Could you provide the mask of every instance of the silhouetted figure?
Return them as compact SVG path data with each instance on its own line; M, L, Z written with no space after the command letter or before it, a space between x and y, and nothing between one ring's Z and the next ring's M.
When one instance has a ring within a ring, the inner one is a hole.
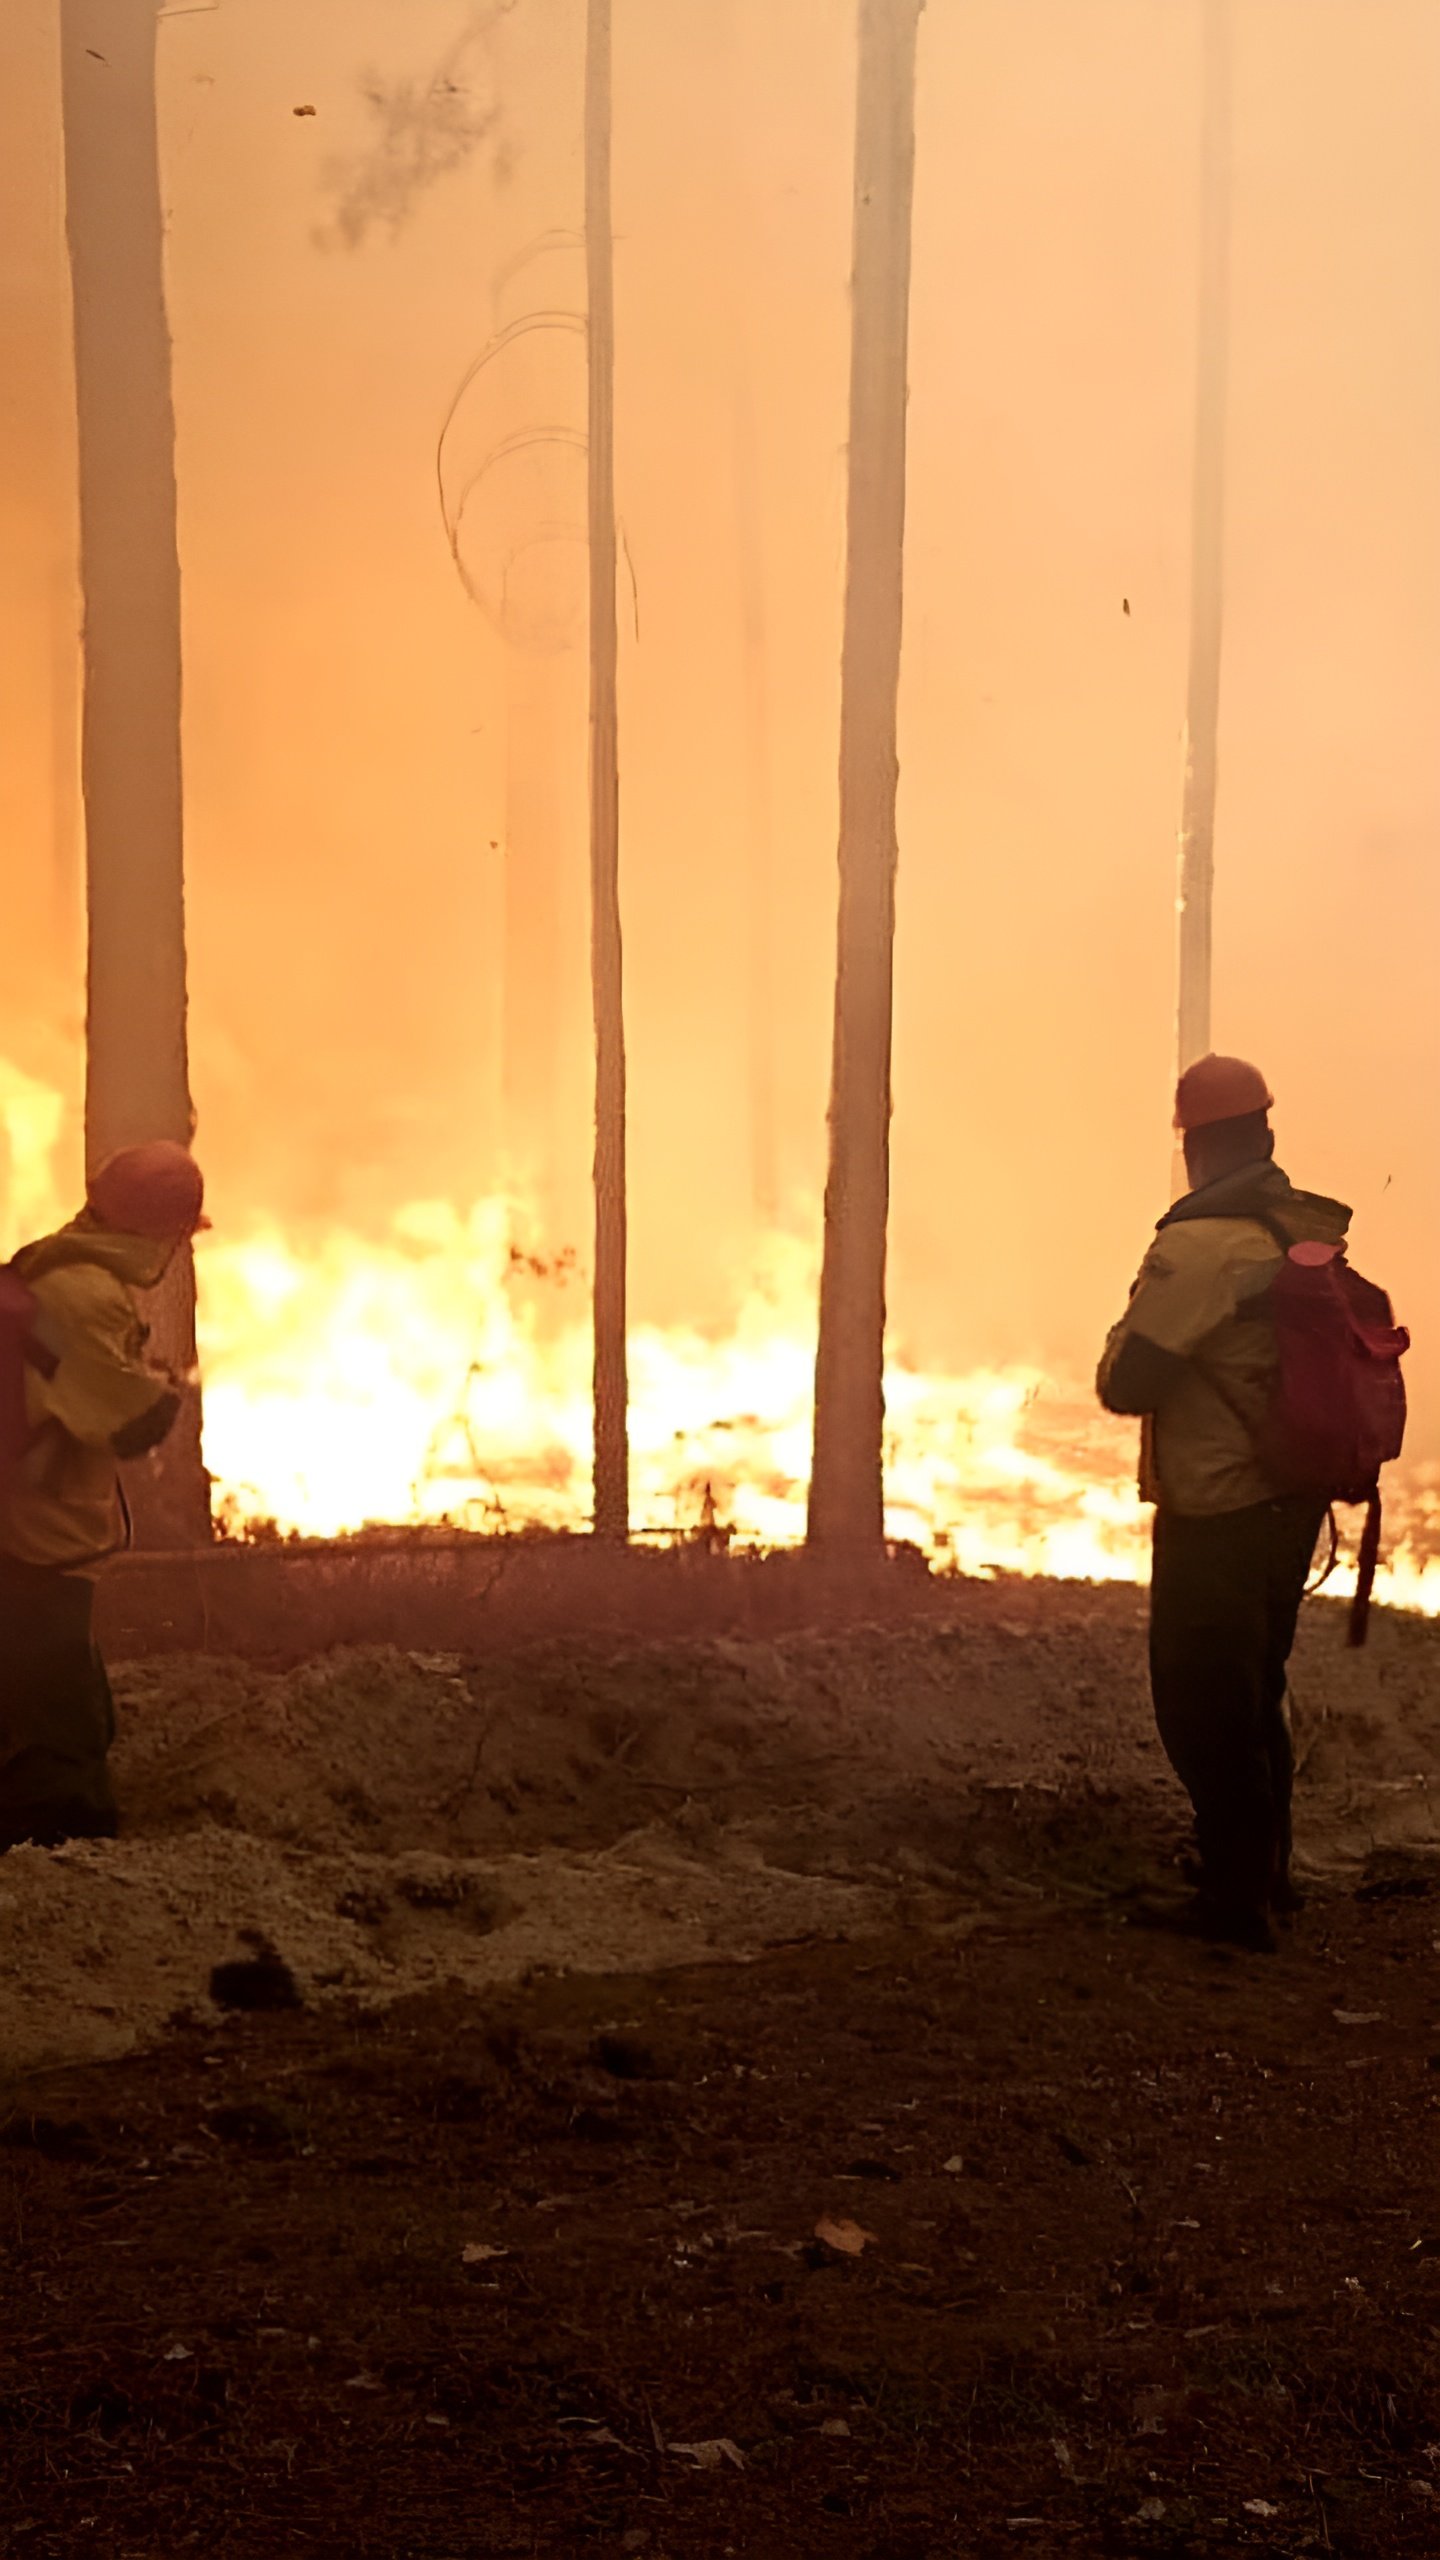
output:
M91 1634L95 1568L128 1542L128 1520L118 1465L160 1445L182 1406L182 1384L151 1366L136 1292L153 1289L202 1224L202 1175L186 1149L169 1140L122 1150L93 1176L85 1209L61 1231L25 1246L5 1270L0 1345L4 1422L0 1464L0 1850L26 1840L50 1847L69 1837L113 1835L118 1817L107 1764L115 1723L107 1675Z
M1261 1455L1278 1361L1270 1293L1290 1242L1343 1246L1351 1212L1336 1201L1295 1190L1275 1161L1267 1081L1247 1062L1211 1055L1188 1069L1179 1082L1176 1113L1191 1187L1163 1219L1099 1366L1098 1393L1109 1411L1142 1416L1141 1492L1156 1507L1150 1625L1151 1683L1160 1738L1195 1807L1200 1886L1187 1922L1202 1933L1260 1950L1272 1947L1271 1915L1295 1907L1289 1875L1293 1758L1285 1706L1286 1673L1304 1587L1327 1504L1322 1494L1282 1490Z

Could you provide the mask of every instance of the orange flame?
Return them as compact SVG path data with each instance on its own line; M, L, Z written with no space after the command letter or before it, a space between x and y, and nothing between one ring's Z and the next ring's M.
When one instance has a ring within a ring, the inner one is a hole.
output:
M442 1203L409 1209L381 1245L331 1230L303 1249L273 1234L206 1246L201 1263L201 1354L206 1383L206 1452L233 1529L265 1518L285 1530L331 1536L379 1520L583 1529L590 1496L590 1337L581 1297L558 1326L511 1285L510 1221L503 1203L486 1203L466 1218ZM1033 1370L981 1370L959 1379L926 1374L897 1360L888 1381L887 1524L890 1534L971 1571L1000 1569L1130 1579L1143 1569L1144 1531L1127 1434L1092 1412L1082 1418ZM769 1548L804 1536L813 1377L814 1271L807 1254L780 1240L724 1332L638 1326L631 1337L633 1510L641 1534L682 1535L710 1517L739 1543Z
M465 1213L445 1201L407 1207L379 1240L337 1228L210 1235L198 1255L205 1447L224 1532L332 1537L377 1524L450 1524L475 1530L582 1530L588 1525L591 1463L590 1338L584 1287L573 1271L542 1292L513 1241L520 1223L508 1202L493 1198ZM1148 1568L1148 1520L1134 1487L1134 1429L1101 1414L1088 1387L1021 1366L948 1375L922 1370L896 1349L887 1372L887 1531L956 1571L1142 1581ZM816 1271L811 1252L784 1236L771 1240L725 1329L637 1326L631 1336L633 1518L641 1536L709 1535L764 1549L804 1537L812 1404ZM64 1216L54 1168L64 1114L59 1096L0 1060L0 1244L6 1249ZM1440 1467L1398 1476L1387 1500L1392 1549L1378 1589L1393 1604L1440 1616Z
M443 1202L408 1209L381 1243L330 1229L305 1246L272 1234L233 1244L212 1239L201 1258L201 1352L206 1381L206 1450L230 1531L243 1535L260 1523L326 1537L380 1521L580 1530L588 1526L591 1460L590 1337L582 1290L574 1289L558 1321L515 1288L510 1211L492 1200L465 1217ZM1087 1389L1021 1366L944 1376L895 1355L887 1373L886 1529L944 1567L1092 1580L1144 1580L1148 1564L1148 1518L1134 1487L1134 1426L1106 1418ZM816 1273L808 1251L776 1238L726 1329L636 1327L631 1338L633 1512L639 1534L682 1536L714 1527L738 1544L771 1549L803 1538L811 1430ZM1380 1586L1392 1603L1440 1615L1440 1497L1421 1475L1390 1503L1402 1528Z

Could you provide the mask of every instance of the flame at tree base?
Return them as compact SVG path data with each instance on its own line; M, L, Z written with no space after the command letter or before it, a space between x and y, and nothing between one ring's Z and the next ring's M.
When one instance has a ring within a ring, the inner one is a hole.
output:
M197 1253L205 1447L222 1535L333 1538L384 1525L502 1533L587 1531L591 1496L591 1346L586 1285L569 1255L546 1265L517 1245L525 1220L504 1199L491 1199L466 1214L441 1201L403 1210L382 1240L335 1228L212 1233ZM1140 1582L1148 1572L1149 1520L1134 1488L1135 1428L1101 1414L1088 1387L1021 1366L951 1376L924 1370L897 1353L887 1373L886 1530L945 1570ZM631 1337L632 1515L638 1535L670 1540L704 1535L755 1551L798 1545L804 1536L810 1454L817 1271L813 1252L784 1236L768 1243L726 1329L635 1327ZM62 1222L69 1208L56 1169L65 1114L61 1096L0 1058L0 1251ZM1440 1466L1393 1470L1386 1487L1388 1554L1378 1596L1400 1606L1440 1616Z
M208 1242L200 1258L206 1452L225 1534L336 1537L388 1522L496 1532L587 1530L591 1499L590 1335L584 1285L569 1261L546 1269L517 1249L508 1204L490 1200L465 1216L446 1203L416 1205L397 1217L384 1243L329 1229L300 1244L275 1232ZM890 1538L917 1546L934 1564L974 1576L1005 1572L1087 1580L1144 1580L1150 1523L1134 1487L1134 1427L1103 1416L1089 1391L1023 1366L946 1377L897 1359L887 1373L886 1524ZM814 1259L793 1241L776 1239L727 1330L637 1327L631 1337L632 1509L638 1535L682 1539L705 1531L752 1550L796 1545L804 1537L813 1387ZM1391 1551L1379 1592L1396 1604L1440 1615L1440 1493L1415 1477L1390 1499Z

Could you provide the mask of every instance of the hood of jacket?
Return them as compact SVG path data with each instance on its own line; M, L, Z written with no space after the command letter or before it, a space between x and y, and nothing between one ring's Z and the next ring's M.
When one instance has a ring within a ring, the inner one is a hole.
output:
M1271 1160L1262 1160L1185 1194L1158 1223L1157 1231L1198 1220L1255 1220L1261 1224L1276 1223L1294 1242L1311 1241L1344 1244L1352 1216L1348 1206L1330 1198L1296 1189L1281 1168Z
M89 1211L85 1210L61 1229L22 1248L14 1257L12 1268L30 1286L55 1271L75 1265L86 1265L103 1269L128 1288L146 1290L157 1286L176 1250L172 1244L104 1227Z

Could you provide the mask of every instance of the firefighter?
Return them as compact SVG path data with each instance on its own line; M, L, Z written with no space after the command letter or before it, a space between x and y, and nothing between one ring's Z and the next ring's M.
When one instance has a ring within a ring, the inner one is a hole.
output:
M187 1148L158 1140L118 1152L93 1176L83 1211L66 1227L21 1249L9 1270L31 1295L23 1351L23 1437L0 1486L0 1848L114 1834L118 1815L107 1763L115 1725L108 1679L91 1631L95 1570L129 1541L119 1464L158 1447L180 1411L183 1383L150 1364L137 1294L157 1286L178 1250L204 1225L202 1175Z
M1255 1065L1210 1054L1180 1078L1175 1113L1190 1188L1162 1220L1099 1365L1098 1395L1110 1412L1142 1417L1141 1494L1155 1508L1150 1617L1150 1677L1159 1738L1192 1803L1196 1824L1197 1892L1181 1923L1199 1934L1262 1952L1274 1949L1272 1922L1299 1902L1290 1879L1293 1758L1286 1705L1287 1663L1326 1505L1314 1495L1285 1493L1266 1475L1257 1447L1276 1367L1275 1330L1266 1299L1287 1245L1305 1239L1343 1246L1351 1212L1335 1201L1296 1190L1274 1161L1270 1086Z

